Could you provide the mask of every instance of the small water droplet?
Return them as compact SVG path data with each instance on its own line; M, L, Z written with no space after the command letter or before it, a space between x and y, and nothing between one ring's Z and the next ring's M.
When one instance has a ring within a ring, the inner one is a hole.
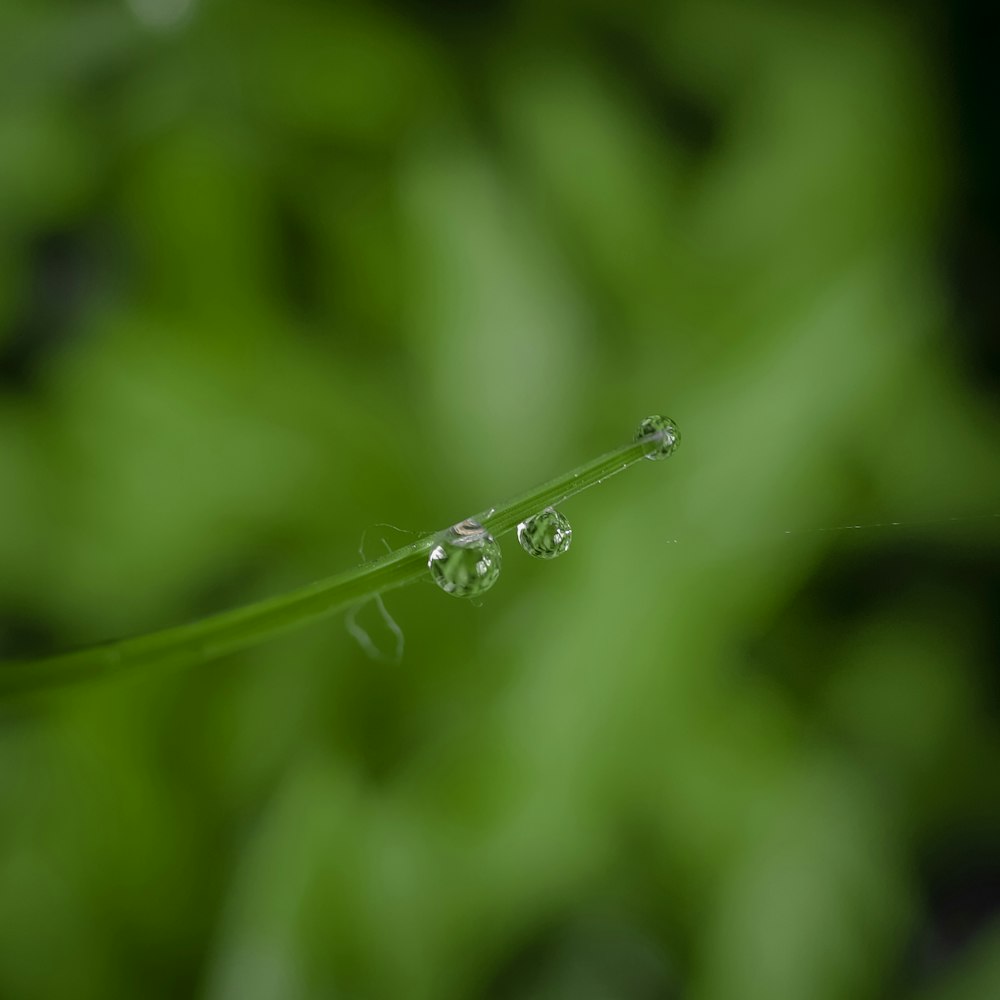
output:
M501 564L501 550L492 535L475 520L467 519L446 530L439 538L428 559L428 566L435 583L447 593L461 597L474 597L485 592L495 584L500 574Z
M635 441L651 439L651 450L645 457L650 460L661 460L669 456L676 448L680 441L680 434L674 421L667 417L656 415L652 415L642 420L635 434Z
M517 525L517 537L523 549L530 555L538 558L549 559L556 558L569 550L572 537L572 528L567 518L553 507L549 507Z

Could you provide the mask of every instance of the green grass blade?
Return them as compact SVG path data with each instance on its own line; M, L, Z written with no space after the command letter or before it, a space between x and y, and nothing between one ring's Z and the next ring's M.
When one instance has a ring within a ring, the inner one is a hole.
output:
M268 638L351 607L378 594L412 583L427 575L427 558L437 539L436 532L377 559L281 595L216 614L185 624L43 658L0 664L0 696L36 691L47 687L97 678L126 670L169 665L196 665L248 648ZM474 518L496 537L511 531L519 522L550 505L554 505L622 471L656 451L660 440L654 436L626 444Z

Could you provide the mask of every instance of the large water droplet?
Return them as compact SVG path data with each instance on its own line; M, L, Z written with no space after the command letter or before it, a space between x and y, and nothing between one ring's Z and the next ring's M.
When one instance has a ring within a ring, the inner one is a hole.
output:
M642 420L635 434L635 440L640 441L650 438L651 449L645 457L651 460L661 460L669 456L676 448L680 441L680 434L674 421L667 417L658 415L652 415Z
M447 593L461 597L474 597L490 589L499 578L501 566L501 550L494 538L482 525L471 519L467 519L451 527L440 536L428 559L428 566L435 583Z
M555 558L567 552L570 547L572 536L572 529L567 518L554 508L550 507L518 524L517 537L523 549L531 556L546 559Z

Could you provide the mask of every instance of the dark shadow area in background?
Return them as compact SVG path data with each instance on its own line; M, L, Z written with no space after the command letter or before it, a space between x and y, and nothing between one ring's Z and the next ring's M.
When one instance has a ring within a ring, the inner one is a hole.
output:
M965 344L969 379L993 393L1000 387L1000 194L996 180L1000 174L1000 104L995 96L1000 90L1000 75L996 55L996 41L1000 34L1000 15L996 6L973 0L960 0L939 6L947 30L942 57L953 88L953 121L957 139L957 192L947 257L955 310Z
M93 293L97 277L95 263L97 255L94 238L84 229L38 232L24 254L28 260L25 298L0 344L0 391L30 393L37 389L40 375L50 357L69 342L83 328L80 319L86 301Z
M750 643L746 658L752 669L772 676L783 692L799 703L821 731L826 715L824 704L830 675L825 664L844 660L843 646L853 644L869 624L892 614L892 608L930 606L935 593L945 598L939 613L948 617L958 646L973 650L969 687L982 695L975 707L995 724L1000 723L1000 617L1000 565L990 551L935 544L919 535L901 542L887 533L883 544L857 546L849 535L829 552L822 567L781 614L774 631ZM975 747L960 747L948 761L950 787L934 790L944 801L940 816L918 833L913 848L919 910L899 971L899 985L911 989L931 982L1000 917L1000 787L987 767L973 757ZM882 764L877 748L860 744L854 748L861 766L877 785ZM948 803L976 802L976 811L954 812ZM825 738L853 743L853 734L832 731ZM801 651L811 647L816 653L805 658ZM793 629L786 634L782 623L793 622ZM801 629L808 629L809 641L804 643Z
M928 917L915 940L912 952L914 978L918 981L932 981L969 947L975 946L979 933L991 924L1000 912L1000 840L997 836L971 835L961 830L951 831L937 843L930 844L919 859L919 868L923 881Z

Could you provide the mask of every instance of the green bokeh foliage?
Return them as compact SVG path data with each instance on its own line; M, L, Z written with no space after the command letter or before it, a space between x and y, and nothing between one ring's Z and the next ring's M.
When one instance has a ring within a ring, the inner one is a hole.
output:
M0 708L0 997L431 998L983 999L1000 994L1000 923L986 924L944 964L921 958L936 918L926 885L926 859L1000 834L999 745L985 650L990 615L964 580L997 560L997 524L984 519L849 532L786 530L986 513L1000 486L996 408L969 387L936 250L953 180L948 113L931 31L889 5L706 2L490 4L475 12L421 5L198 0L173 24L179 0L6 0L0 13L0 331L0 635L7 655L38 653L169 624L273 593L350 565L366 527L440 528L625 441L647 412L675 416L685 441L669 463L647 463L568 503L574 549L552 565L530 560L507 538L502 579L477 607L420 585L390 596L407 644L402 665L369 661L337 619L203 669L140 675ZM368 610L360 618L384 647L393 641ZM408 535L373 528L370 551Z

